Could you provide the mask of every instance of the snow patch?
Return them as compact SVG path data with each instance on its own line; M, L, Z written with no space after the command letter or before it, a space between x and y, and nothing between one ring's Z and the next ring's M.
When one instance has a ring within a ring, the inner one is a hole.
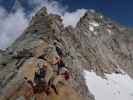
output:
M103 16L101 14L100 18L103 19Z
M90 22L89 24L95 27L98 27L99 25L100 24L94 21Z
M124 74L106 74L107 80L105 79L103 79L95 74L94 72L90 72L85 70L84 72L84 76L86 80L86 85L87 83L88 88L93 94L95 96L95 100L133 100L133 80L126 74L122 75Z
M63 23L65 27L71 25L71 26L76 27L76 26L79 21L81 17L83 17L86 11L86 9L79 9L74 12L67 12L64 14L62 18L63 18Z
M93 21L89 23L89 30L92 32L94 32L96 27L100 26L99 23L98 23L94 21Z
M94 32L94 27L93 26L89 26L89 30L93 32Z

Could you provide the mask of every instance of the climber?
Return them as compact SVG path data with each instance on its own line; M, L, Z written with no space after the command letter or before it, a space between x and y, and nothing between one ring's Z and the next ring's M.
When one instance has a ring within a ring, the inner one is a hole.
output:
M54 42L54 46L56 51L59 57L60 55L61 59L63 57L63 53L61 49L57 44L58 43Z
M43 88L45 92L48 96L49 94L50 93L48 84L49 80L52 75L53 70L52 72L52 70L45 59L44 60L43 56L39 56L37 60L38 71L35 72L34 83L35 81L36 87L39 87L40 89L39 91L44 91L42 90L40 90Z
M65 67L65 65L61 58L57 56L53 59L53 65L57 65L58 67L57 75L58 73L59 75L61 70L63 70L61 69Z
M38 68L42 68L45 69L46 72L45 77L47 84L49 80L53 73L53 69L52 68L48 62L48 60L44 58L46 56L42 55L38 57L37 64Z
M58 66L57 76L58 75L63 75L66 81L67 80L70 78L70 77L68 68L66 66L60 57L56 56L53 60L53 64Z
M48 84L49 80L52 75L53 70L52 72L52 70L45 59L44 60L43 56L39 56L37 59L36 63L36 67L37 67L34 74L33 79L34 80L27 80L29 79L25 77L24 79L26 80L29 85L30 83L31 88L32 87L34 94L39 93L45 92L48 96L50 93L50 92Z

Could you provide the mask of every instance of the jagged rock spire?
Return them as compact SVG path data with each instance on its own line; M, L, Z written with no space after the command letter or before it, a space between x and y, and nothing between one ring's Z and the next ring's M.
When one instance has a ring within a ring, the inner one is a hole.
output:
M48 15L47 9L48 8L44 7L40 9L35 16L43 16Z

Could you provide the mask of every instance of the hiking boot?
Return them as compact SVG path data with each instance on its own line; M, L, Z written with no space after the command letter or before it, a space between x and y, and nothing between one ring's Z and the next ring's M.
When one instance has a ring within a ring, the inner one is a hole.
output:
M54 91L56 94L57 96L58 94L58 92L55 86L53 85L51 85L51 87Z
M50 94L51 93L50 88L46 88L48 89L45 89L45 92L48 97Z

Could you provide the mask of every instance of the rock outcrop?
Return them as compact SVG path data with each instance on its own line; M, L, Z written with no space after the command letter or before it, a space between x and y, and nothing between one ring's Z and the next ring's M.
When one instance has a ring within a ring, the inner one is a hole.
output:
M59 87L59 91L64 91L57 98L53 93L51 97L42 96L48 100L67 100L82 100L94 100L94 96L88 91L83 75L83 69L91 70L95 71L98 75L105 78L104 74L106 73L110 74L111 73L122 73L122 69L129 74L133 79L133 38L132 31L116 23L105 17L101 14L91 11L87 11L83 17L80 20L75 28L70 26L64 27L62 20L60 16L47 13L46 8L42 8L33 18L29 26L25 31L21 37L19 38L5 51L0 52L0 92L1 100L5 100L10 98L12 100L16 100L10 95L13 89L18 92L17 95L19 95L26 91L28 91L23 88L24 84L24 75L25 71L23 69L30 66L34 66L34 61L30 61L33 59L46 52L46 56L49 62L51 62L53 50L52 52L51 48L55 40L61 47L63 51L64 55L63 59L68 68L71 70L71 79L66 86ZM28 73L31 73L29 69ZM75 98L78 97L80 98ZM38 99L41 100L43 99Z

